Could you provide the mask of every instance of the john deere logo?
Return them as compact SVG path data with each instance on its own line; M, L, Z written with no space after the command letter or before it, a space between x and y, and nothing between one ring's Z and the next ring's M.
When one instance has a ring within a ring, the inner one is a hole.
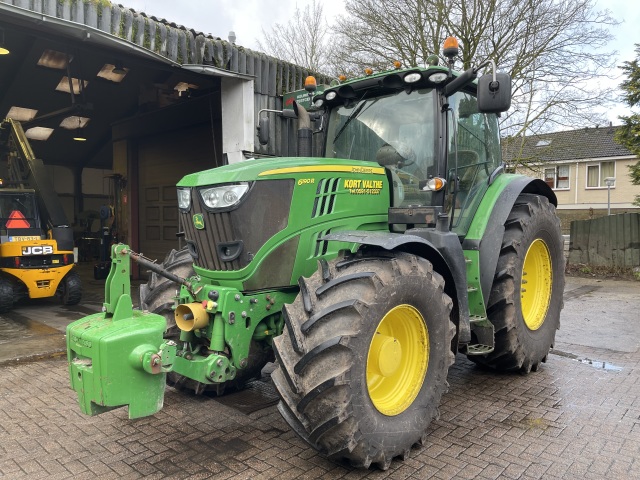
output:
M203 216L202 214L195 214L193 217L193 223L196 229L204 229L205 226Z

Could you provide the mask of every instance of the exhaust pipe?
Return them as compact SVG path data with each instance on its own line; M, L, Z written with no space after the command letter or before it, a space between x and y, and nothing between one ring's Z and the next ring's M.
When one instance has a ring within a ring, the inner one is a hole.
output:
M298 130L297 135L298 157L312 157L312 143L313 131L311 127L311 120L308 112L303 106L294 101L293 106L294 111L298 119Z

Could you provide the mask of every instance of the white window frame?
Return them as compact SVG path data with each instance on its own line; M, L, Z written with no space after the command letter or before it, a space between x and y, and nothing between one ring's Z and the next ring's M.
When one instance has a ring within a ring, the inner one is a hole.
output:
M567 164L566 165L558 165L546 167L543 168L543 180L546 184L546 170L550 170L553 169L554 173L552 189L560 191L569 191L571 188L571 165ZM558 173L560 167L566 167L569 169L567 177L568 185L567 187L557 187L558 181Z
M616 178L617 162L614 160L602 160L604 161L587 163L585 167L585 189L591 190L602 189L606 189L608 188L606 184L600 185L601 178L601 163L614 163L614 172L613 177ZM589 168L594 166L598 166L598 186L589 186L588 184L589 174L588 176ZM615 189L617 181L609 188Z
M563 165L557 165L556 167L555 186L556 184L555 190L566 191L570 190L571 188L571 165L569 164L565 164ZM558 187L559 169L563 167L566 167L568 170L566 177L567 181L567 187Z

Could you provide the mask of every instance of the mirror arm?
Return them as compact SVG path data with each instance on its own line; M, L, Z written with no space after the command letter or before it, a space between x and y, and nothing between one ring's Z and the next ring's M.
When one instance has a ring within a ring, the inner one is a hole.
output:
M267 108L259 110L258 114L258 118L260 118L260 115L264 112L277 113L282 115L283 117L288 118L296 118L296 117L292 110L290 114L288 114L284 113L289 111L288 110L284 110L266 109Z
M260 109L258 113L258 117L264 112L268 112L279 113L283 112L281 110L269 109Z
M474 73L478 73L479 70L487 66L487 65L491 65L492 71L492 78L494 85L497 81L496 73L497 69L495 62L491 59L489 59L481 64L474 68Z
M264 108L259 111L258 112L258 118L260 118L260 116L262 113L263 112L280 113L282 113L282 110L273 110L269 108Z

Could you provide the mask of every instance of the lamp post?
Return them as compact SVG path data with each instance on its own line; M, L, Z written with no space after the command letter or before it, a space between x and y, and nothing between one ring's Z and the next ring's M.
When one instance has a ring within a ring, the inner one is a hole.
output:
M607 184L608 198L608 209L607 207L608 213L606 214L610 215L610 191L612 186L614 186L615 182L615 177L607 177L604 179L606 186Z

